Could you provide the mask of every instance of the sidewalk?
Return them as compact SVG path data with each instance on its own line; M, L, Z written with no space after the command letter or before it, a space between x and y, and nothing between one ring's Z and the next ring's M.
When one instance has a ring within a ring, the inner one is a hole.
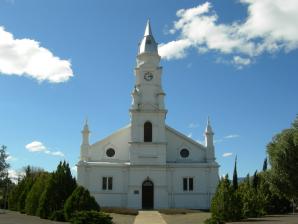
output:
M134 223L135 224L167 224L158 211L139 211L139 213L136 217Z

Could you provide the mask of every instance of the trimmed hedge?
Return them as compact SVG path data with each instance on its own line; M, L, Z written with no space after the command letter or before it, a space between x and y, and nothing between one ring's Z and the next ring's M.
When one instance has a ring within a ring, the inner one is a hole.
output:
M64 210L58 210L54 211L50 217L50 220L57 221L65 222L66 221L65 218L64 214Z
M78 211L92 211L90 210L99 211L100 207L97 203L93 196L91 196L88 190L81 186L78 186L67 199L64 206L64 213L66 220L70 220L71 219L73 214Z
M75 213L74 213L70 221L73 224L113 224L112 219L108 214L102 212L92 211L80 211Z

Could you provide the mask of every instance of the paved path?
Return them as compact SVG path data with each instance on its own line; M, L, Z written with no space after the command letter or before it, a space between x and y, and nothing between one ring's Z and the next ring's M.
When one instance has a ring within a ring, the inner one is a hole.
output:
M136 217L134 223L135 224L167 224L158 211L139 211L139 213Z

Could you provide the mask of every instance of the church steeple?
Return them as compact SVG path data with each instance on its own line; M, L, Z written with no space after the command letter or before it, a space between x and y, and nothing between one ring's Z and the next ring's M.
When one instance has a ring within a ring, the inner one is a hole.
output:
M162 68L160 65L160 57L158 54L158 45L153 36L149 20L148 19L145 30L144 35L139 45L135 70L135 86L131 94L133 99L130 110L131 122L131 148L130 157L131 163L146 163L154 161L154 163L163 164L166 162L166 148L165 119L167 111L165 108L164 100L165 94L162 88ZM145 159L146 155L142 162L137 155L141 154L148 154L148 150L153 148L158 149L156 152L158 159L149 158Z
M146 26L144 34L144 36L141 41L139 45L139 49L138 53L139 55L145 53L151 53L158 54L158 45L155 40L152 33L150 22L150 20L148 20Z

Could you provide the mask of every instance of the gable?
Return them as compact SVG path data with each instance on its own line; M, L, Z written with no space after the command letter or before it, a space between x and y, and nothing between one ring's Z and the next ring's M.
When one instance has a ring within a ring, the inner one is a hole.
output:
M173 162L177 163L178 162L185 163L200 162L204 162L206 157L206 147L172 128L168 126L166 126L167 147L167 162ZM190 154L186 157L182 157L181 154L182 153L182 155L186 155L187 153L186 154L182 152L181 151L181 150L186 151ZM185 149L187 150L182 150Z
M129 159L129 142L131 129L131 125L129 124L101 140L91 145L88 151L88 156L91 162L92 161L105 161L109 162L124 161L128 161ZM107 155L110 153L106 152L110 149L112 149L115 151L114 156L110 157Z

